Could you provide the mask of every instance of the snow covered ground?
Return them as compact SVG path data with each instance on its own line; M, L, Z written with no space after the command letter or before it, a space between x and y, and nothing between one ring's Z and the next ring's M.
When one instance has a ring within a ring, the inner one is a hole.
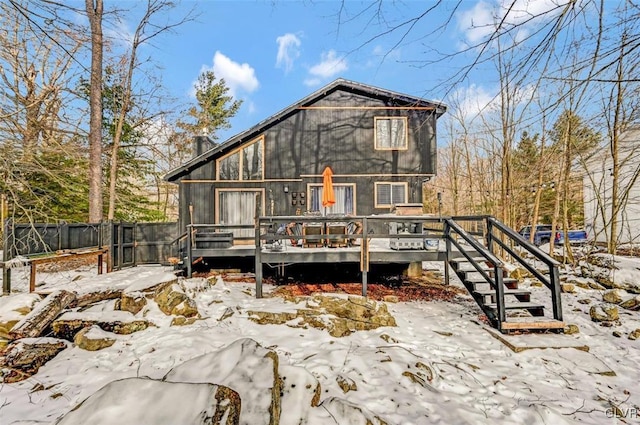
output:
M220 278L210 283L201 278L185 282L189 295L194 298L204 319L187 326L170 326L171 319L150 303L144 315L157 326L129 335L117 335L115 345L93 353L74 347L63 351L26 381L14 384L0 384L0 425L36 423L52 423L110 382L131 377L162 378L173 368L195 357L219 350L241 338L251 338L276 352L282 365L300 366L310 372L321 384L321 400L339 397L364 408L391 424L595 424L640 423L640 340L628 340L627 334L640 327L640 312L621 309L619 324L607 327L591 322L589 307L602 301L603 290L576 286L573 293L563 293L565 322L579 326L579 334L557 336L560 345L585 345L590 348L588 353L572 348L529 349L516 353L492 335L478 319L480 311L470 297L462 297L452 302L403 302L386 304L398 325L357 332L341 338L332 337L326 330L297 328L285 325L262 325L249 320L248 310L291 312L305 305L267 296L275 287L265 286L266 298L256 300L254 286L249 283L227 282ZM129 286L141 280L150 281L167 272L163 267L140 267L100 276L88 268L73 272L39 273L39 286L85 291L98 286ZM640 283L640 259L618 258L617 278L630 283ZM572 269L563 271L563 279L585 287L596 286L593 278L581 276L582 270ZM13 276L14 297L26 291L28 272L15 269ZM405 372L414 371L420 363L435 373L421 382L409 378ZM547 336L525 335L510 339L534 346L548 343ZM327 416L309 414L302 423L339 423ZM0 299L0 317L13 314L9 297ZM113 310L112 299L90 308L95 311ZM352 381L357 389L344 392L338 382L345 379ZM535 298L543 297L544 288L531 287ZM439 263L425 264L427 268L443 268ZM282 418L290 422L289 411L283 411Z

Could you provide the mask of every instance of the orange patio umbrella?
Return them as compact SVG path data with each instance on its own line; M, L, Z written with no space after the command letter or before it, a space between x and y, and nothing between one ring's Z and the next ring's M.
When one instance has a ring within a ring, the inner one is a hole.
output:
M323 184L322 203L323 207L330 207L335 204L335 197L332 180L333 173L330 167L328 165L323 172Z

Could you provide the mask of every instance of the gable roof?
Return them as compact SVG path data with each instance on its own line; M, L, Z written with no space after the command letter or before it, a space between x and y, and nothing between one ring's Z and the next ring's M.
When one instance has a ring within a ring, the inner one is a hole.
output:
M199 167L200 165L223 155L227 152L246 142L251 140L275 124L295 113L299 108L311 105L320 99L338 90L344 90L365 95L365 96L390 101L392 100L400 104L422 107L433 107L437 118L446 112L447 107L442 103L423 99L360 83L339 78L302 99L244 131L231 137L224 142L197 156L165 175L164 179L170 182L175 181L184 175Z

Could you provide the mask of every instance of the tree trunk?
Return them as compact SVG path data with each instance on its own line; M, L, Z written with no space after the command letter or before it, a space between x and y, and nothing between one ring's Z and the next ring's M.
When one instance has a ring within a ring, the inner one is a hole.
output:
M14 340L24 338L33 338L38 337L63 310L74 301L76 297L74 293L63 290L59 290L50 294L42 301L35 308L13 327L9 333L9 337Z
M102 77L103 43L102 25L103 11L103 0L85 0L86 10L91 30L91 65L90 88L90 118L89 143L89 221L93 223L101 221L103 216L102 179Z

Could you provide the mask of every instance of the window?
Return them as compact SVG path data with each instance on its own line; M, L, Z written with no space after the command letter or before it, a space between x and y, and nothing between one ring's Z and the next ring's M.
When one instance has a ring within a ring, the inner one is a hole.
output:
M408 183L404 182L394 183L381 183L375 182L375 208L381 208L390 207L393 205L407 202Z
M239 225L254 224L254 218L256 211L256 193L263 193L259 190L245 190L241 191L227 190L217 190L218 198L218 224L235 225ZM255 231L252 229L232 229L235 238L241 237L245 238L255 236Z
M218 180L263 180L263 138L261 138L218 160Z
M326 214L355 214L355 184L334 184L334 194L336 202L333 206L326 208ZM316 211L325 212L325 207L322 206L322 197L323 189L322 185L310 185L309 188L309 211Z
M239 180L239 164L240 156L238 152L235 153L224 158L219 161L219 180Z
M375 117L375 149L380 150L405 150L408 148L407 117Z

